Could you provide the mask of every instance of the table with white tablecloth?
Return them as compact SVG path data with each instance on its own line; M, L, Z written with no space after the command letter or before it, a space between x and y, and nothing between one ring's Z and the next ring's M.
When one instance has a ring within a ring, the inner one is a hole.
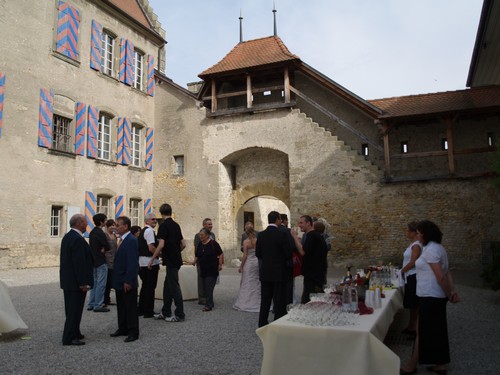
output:
M197 271L195 266L188 264L181 266L178 273L179 277L179 282L183 296L183 300L193 300L198 298L197 285ZM155 290L155 299L163 299L163 290L164 282L166 274L166 267L160 266L157 286Z
M289 375L298 374L399 374L400 359L382 342L393 320L395 314L402 306L402 296L400 290L386 290L381 309L376 309L372 314L359 316L357 325L325 327L309 326L291 321L285 316L263 327L259 328L256 332L262 342L264 351L261 371L261 375L285 374Z
M13 331L17 329L26 329L28 328L17 312L12 302L9 294L7 285L0 280L0 334L9 332Z

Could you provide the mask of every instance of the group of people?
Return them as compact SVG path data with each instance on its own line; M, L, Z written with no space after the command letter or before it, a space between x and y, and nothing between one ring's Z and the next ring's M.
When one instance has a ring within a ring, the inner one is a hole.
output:
M415 339L412 355L409 361L403 365L400 371L401 374L416 374L418 364L431 364L428 370L443 375L447 373L446 365L450 362L450 356L447 323L446 308L447 302L456 303L460 301L460 297L455 290L452 276L449 267L447 252L441 244L443 235L436 223L425 221L409 223L406 230L406 236L411 242L403 256L403 265L401 272L405 279L404 300L404 307L410 310L410 317L409 322L403 333L413 335Z

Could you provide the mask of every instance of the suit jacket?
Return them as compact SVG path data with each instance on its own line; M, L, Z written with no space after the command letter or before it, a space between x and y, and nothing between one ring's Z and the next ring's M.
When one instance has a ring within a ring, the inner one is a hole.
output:
M281 231L275 226L268 226L266 230L260 232L257 238L256 249L256 256L261 260L260 275L261 281L280 282L284 282L288 280L290 272L288 268L288 265L292 258L292 253L289 242L285 233Z
M138 288L138 277L139 265L138 258L139 254L138 247L138 242L135 236L130 233L124 238L115 255L113 273L113 288L116 290L123 290L123 284L126 283L131 284L133 288Z
M93 288L93 265L90 247L84 238L76 231L72 229L62 238L60 253L60 285L61 289L71 291L80 290L80 286L88 285Z
M110 250L106 235L102 228L96 226L92 230L89 235L89 242L92 252L93 259L94 263L94 267L100 266L106 263L106 259L105 254L100 251L104 248L106 252Z

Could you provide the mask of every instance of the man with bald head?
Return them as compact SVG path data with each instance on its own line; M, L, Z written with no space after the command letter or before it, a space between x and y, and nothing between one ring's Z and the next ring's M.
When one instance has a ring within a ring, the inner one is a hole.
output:
M87 227L87 221L84 215L80 214L74 214L70 220L70 231L62 238L60 253L60 286L64 293L65 314L66 318L64 328L62 341L63 345L84 345L83 336L80 331L80 324L87 291L93 287L93 264L90 246L82 236Z

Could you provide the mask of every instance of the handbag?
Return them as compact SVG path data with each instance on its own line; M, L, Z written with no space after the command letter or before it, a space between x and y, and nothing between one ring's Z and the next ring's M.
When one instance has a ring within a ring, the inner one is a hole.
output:
M302 256L298 253L294 251L295 252L292 252L293 272L293 277L296 277L301 275L302 261Z

